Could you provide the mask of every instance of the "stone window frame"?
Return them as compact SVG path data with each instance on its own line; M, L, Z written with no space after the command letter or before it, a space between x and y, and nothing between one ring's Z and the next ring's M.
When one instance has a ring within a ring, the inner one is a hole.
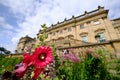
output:
M118 34L120 34L120 27L118 27L117 30Z
M69 27L67 28L68 32L71 32L73 30L71 29L73 28Z
M81 38L82 41L87 42L88 40L88 36L86 35L82 35ZM83 37L86 37L86 40L83 40Z
M55 36L55 32L52 32L52 36Z
M85 25L84 24L80 24L80 29L84 29L85 27Z
M104 39L103 40L105 41L102 41L102 39L100 39L100 42L105 42L106 40L105 33L105 29L98 29L95 31L95 35L102 33L103 33L104 37Z
M97 19L98 20L94 20L93 23L95 25L99 25L100 23L101 22Z
M59 33L62 34L63 34L63 30L59 30Z
M82 40L83 42L82 37L85 36L87 37L87 41L84 42L88 42L88 32L82 32L79 34L81 38L81 42Z

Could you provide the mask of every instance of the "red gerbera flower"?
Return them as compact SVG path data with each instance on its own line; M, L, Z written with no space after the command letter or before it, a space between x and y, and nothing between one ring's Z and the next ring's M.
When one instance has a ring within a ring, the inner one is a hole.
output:
M37 67L38 68L45 68L46 66L47 65L52 62L53 59L52 54L52 49L50 47L44 46L40 46L40 47L35 49L35 51L32 56L33 60L33 65Z

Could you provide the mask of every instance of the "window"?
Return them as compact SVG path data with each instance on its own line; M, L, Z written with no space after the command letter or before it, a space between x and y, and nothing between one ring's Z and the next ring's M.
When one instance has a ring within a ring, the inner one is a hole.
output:
M85 22L88 24L90 24L90 21L87 21L89 22Z
M49 32L48 37L51 36L51 32L50 34Z
M54 37L55 33L55 32L53 32L52 34Z
M51 35L49 32L48 37Z
M99 41L101 42L105 42L105 37L103 33L103 32L97 34L101 36L100 37Z
M70 26L68 29L68 32L72 31Z
M95 22L94 20L94 25L100 24L100 23L97 19Z
M51 35L52 35L52 32L48 33Z
M87 36L82 36L82 41L87 42Z
M60 30L59 33L62 34L63 32L64 31Z
M80 29L83 29L84 27L83 23L81 26L80 24Z
M120 27L116 30L118 30L118 34L120 34Z

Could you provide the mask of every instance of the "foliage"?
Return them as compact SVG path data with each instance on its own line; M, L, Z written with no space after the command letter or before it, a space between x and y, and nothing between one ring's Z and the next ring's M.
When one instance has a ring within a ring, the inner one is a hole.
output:
M45 40L47 39L48 35L46 33L47 28L46 24L43 24L42 26L41 24L42 30L38 35L38 38L39 42L35 44L34 48L41 46L45 46L46 45L46 41Z
M83 70L82 75L82 80L105 80L103 79L108 80L112 80L110 78L110 74L107 70L106 64L103 58L101 57L103 57L102 54L104 53L98 53L100 54L96 53L94 54L100 55L102 56L97 58L91 54L87 54L87 58L85 59L83 64L84 68L81 70Z
M104 60L105 60L105 57L101 54L104 54L101 52L104 52L100 50L95 52L98 52L96 53L89 53L89 55L86 51L87 56L84 58L80 58L82 59L79 63L75 63L68 61L69 60L64 61L64 67L60 66L62 67L59 67L59 75L58 75L60 80L111 80L112 78L109 72L108 73L107 64ZM102 56L99 56L100 55Z
M12 71L13 70L15 65L19 63L22 59L21 57L16 58L12 57L14 58L6 58L5 56L1 55L0 58L0 75L5 71Z
M97 34L96 33L95 38L100 38L100 36L101 35Z
M116 65L115 69L116 71L116 75L113 76L113 79L116 80L120 80L120 59L115 59L114 62Z
M51 44L52 46L53 54L55 63L55 67L52 68L55 68L55 75L54 80L119 80L120 78L118 77L113 76L109 71L108 63L109 64L111 64L107 62L107 59L106 54L109 53L105 50L88 51L86 51L85 56L86 57L80 56L78 57L80 57L80 61L76 63L64 58L62 62L61 61L62 57L61 59L57 53L57 50L55 46L56 45ZM6 70L13 70L15 65L16 64L20 62L22 58L5 58L4 55L1 55L0 58L0 63L1 61L0 66L1 66L0 69L0 76L2 72ZM42 30L38 36L38 38L39 42L34 45L34 49L35 48L39 46L43 46L47 45L45 40L47 39L48 35L46 34L47 28L45 24L43 24L42 26L41 24ZM120 64L120 60L117 60L117 64L119 64L119 65L117 65L115 69L116 69L118 76L120 73ZM44 72L43 75L39 75L41 76L37 79L40 80L42 79L40 78L44 78ZM46 80L50 80L49 75L46 79ZM95 37L100 37L100 35L96 35ZM54 79L52 78L51 78L52 80ZM29 75L28 73L27 76Z

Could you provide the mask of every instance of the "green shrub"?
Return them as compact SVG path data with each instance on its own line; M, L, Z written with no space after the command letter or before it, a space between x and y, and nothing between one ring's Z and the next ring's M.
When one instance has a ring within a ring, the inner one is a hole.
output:
M5 58L5 56L3 56L0 60L0 75L5 71L10 70L8 71L12 71L13 70L15 65L21 62L22 58L21 57L13 58Z

